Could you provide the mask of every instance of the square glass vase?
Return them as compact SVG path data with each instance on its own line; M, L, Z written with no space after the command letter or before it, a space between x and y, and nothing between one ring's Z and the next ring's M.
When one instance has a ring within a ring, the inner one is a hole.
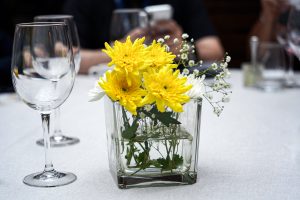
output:
M184 112L178 113L168 110L160 113L154 105L149 105L142 108L138 108L137 115L133 115L122 107L122 106L106 97L105 100L105 117L107 138L109 165L110 171L119 188L123 189L137 187L163 186L195 184L197 180L197 168L201 114L202 104L202 100L191 100L183 106Z

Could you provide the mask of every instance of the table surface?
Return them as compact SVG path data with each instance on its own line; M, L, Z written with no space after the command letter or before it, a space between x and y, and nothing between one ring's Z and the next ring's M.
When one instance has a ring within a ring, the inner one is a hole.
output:
M42 137L41 119L38 113L27 106L14 95L0 95L0 200L7 200L28 199L32 200L53 199L73 200L92 199L159 199L228 199L232 200L259 199L273 200L294 199L300 200L300 89L288 89L273 93L267 93L254 89L242 87L242 71L234 70L230 80L233 92L231 102L227 104L223 113L219 118L214 115L210 106L205 102L203 107L198 169L198 179L196 184L185 186L178 186L159 188L147 188L122 190L118 189L109 172L106 145L105 120L102 101L94 102L88 102L88 90L92 88L95 81L95 77L78 76L72 93L61 109L61 120L62 128L66 135L79 137L81 142L77 145L52 149L53 162L56 169L75 173L78 177L77 181L65 186L53 188L37 188L28 186L22 183L23 177L33 172L42 171L44 163L44 150L35 144L36 140Z

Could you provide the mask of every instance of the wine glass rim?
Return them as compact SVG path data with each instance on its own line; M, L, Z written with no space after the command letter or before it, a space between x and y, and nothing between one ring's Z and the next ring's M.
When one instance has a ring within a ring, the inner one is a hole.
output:
M34 20L41 19L71 19L75 18L71 15L65 15L59 14L57 15L39 15L34 17Z
M142 12L146 12L142 9L134 8L124 8L126 9L122 8L120 9L116 9L112 12L115 13L131 13Z
M67 26L65 22L31 22L27 23L20 23L15 26L22 27L40 27L55 26Z

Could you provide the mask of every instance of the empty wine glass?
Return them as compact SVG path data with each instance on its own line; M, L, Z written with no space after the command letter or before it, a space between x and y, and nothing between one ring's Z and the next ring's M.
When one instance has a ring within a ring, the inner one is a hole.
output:
M284 84L285 73L286 65L284 57L284 50L281 44L275 43L261 42L258 47L257 57L258 63L258 70L260 75L257 79L257 87L265 91L277 91L283 88Z
M288 34L287 27L282 25L278 25L276 33L276 38L279 44L281 44L284 48L288 58L288 66L286 76L285 86L290 87L294 87L296 83L295 80L293 63L294 65L293 59L294 61L294 56L291 47L289 46L288 39Z
M76 25L73 19L73 16L69 15L40 15L42 16L38 16L34 17L34 21L37 22L63 22L67 24L70 36L70 37L73 47L72 49L73 51L76 73L78 73L80 66L81 57L80 54L80 44ZM60 107L54 110L53 115L54 124L53 127L53 133L50 138L50 142L52 147L58 147L76 144L80 141L79 139L75 137L65 136L62 131L61 129L60 120ZM37 140L36 144L43 146L44 139Z
M53 110L61 105L68 97L73 87L75 76L75 69L71 43L68 36L68 29L66 23L25 23L16 25L13 48L12 61L12 79L15 90L22 100L30 107L37 111L41 114L44 140L45 156L45 166L44 171L28 175L24 178L23 182L28 185L39 187L51 187L65 185L70 183L76 180L76 176L71 173L56 171L53 166L50 154L50 141L49 136L50 114Z
M296 57L300 60L300 4L295 6L290 10L290 12L287 26L288 36L288 43L293 52ZM296 84L299 86L299 83Z
M137 37L140 37L140 31L133 32L138 28L142 29L146 29L148 26L148 16L146 12L140 9L115 9L113 13L111 22L110 33L110 41L120 40L130 33L135 37L134 35L137 34Z

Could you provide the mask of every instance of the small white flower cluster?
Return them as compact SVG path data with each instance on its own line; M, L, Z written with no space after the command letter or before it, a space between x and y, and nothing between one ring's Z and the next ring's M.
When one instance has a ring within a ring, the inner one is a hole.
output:
M194 86L186 94L192 99L206 99L210 104L213 108L214 113L219 116L225 107L221 104L231 101L229 95L231 93L230 89L230 85L225 79L230 77L230 73L228 69L228 64L231 60L231 57L226 54L223 60L219 63L214 63L208 68L204 70L198 71L202 68L203 61L196 62L193 60L189 60L189 54L195 52L195 46L190 44L195 41L192 39L188 41L189 36L186 34L182 34L182 42L180 51L180 54L176 56L179 58L179 64L183 65L182 76L187 77L187 83ZM214 78L214 83L209 83L205 82L205 74L212 70L218 74ZM192 71L190 67L194 67L199 66Z
M214 82L206 85L207 91L206 89L206 93L204 96L213 107L214 113L219 116L223 110L224 106L220 104L230 102L230 98L229 94L233 92L227 90L231 89L230 88L230 85L225 79L230 77L230 73L228 69L228 64L231 60L231 57L227 55L227 52L225 57L220 64L214 63L211 65L209 69L211 69L219 73L214 77ZM215 96L218 96L213 99L211 93L216 93Z
M180 60L178 64L182 64L185 67L192 67L196 65L198 64L194 61L195 60L189 59L189 55L195 53L195 47L193 44L194 40L192 39L191 38L188 42L189 35L185 33L181 35L182 39L182 42L180 46L179 54L177 56L179 59ZM178 43L180 41L177 39L178 38L174 39L174 43Z

